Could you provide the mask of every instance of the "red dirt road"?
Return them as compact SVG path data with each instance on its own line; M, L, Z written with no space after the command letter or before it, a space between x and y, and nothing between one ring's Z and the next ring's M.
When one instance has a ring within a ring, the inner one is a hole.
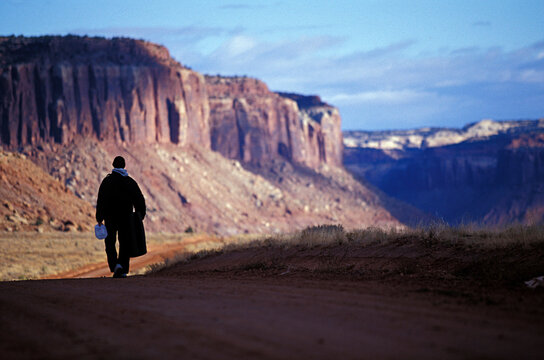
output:
M337 281L299 277L266 277L226 274L195 274L180 277L136 276L125 279L100 278L96 279L44 280L0 283L0 351L3 359L70 359L79 358L146 359L238 359L252 358L275 359L369 359L414 358L444 359L453 358L543 358L544 328L539 318L534 319L528 314L516 314L500 307L491 307L479 304L469 305L444 296L418 292L409 287L386 285L371 281Z
M186 239L182 242L169 243L163 244L156 244L148 246L148 250L147 254L130 260L130 272L134 273L145 268L150 265L163 263L165 260L174 259L178 256L182 255L188 251L188 247L203 242L220 244L220 240L201 236L194 236L196 237ZM81 278L111 277L112 275L108 267L105 251L104 254L104 261L97 263L89 264L73 270L43 277L43 279L58 279Z
M172 258L181 253L186 249L186 243L175 243L171 244L164 244L159 246L151 247L146 255L136 258L131 259L130 264L130 270L133 272L144 268L150 265L160 263L167 259ZM97 263L87 265L77 269L44 277L44 279L56 279L79 278L111 277L112 274L108 267L105 253L104 256L104 261Z
M429 359L479 358L506 359L544 359L544 289L526 289L522 281L544 272L543 263L544 243L520 244L506 247L470 248L445 243L401 238L391 242L362 244L350 242L316 246L251 246L199 256L145 276L134 276L124 279L100 278L0 282L0 359L180 359L379 359L406 358ZM165 246L150 251L146 261L169 256ZM77 276L99 276L97 268L70 274Z

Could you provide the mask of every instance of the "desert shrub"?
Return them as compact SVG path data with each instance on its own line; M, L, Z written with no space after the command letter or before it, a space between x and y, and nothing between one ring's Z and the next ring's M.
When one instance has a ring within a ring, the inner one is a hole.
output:
M188 259L191 260L204 258L210 256L218 255L224 252L224 250L222 249L204 249L190 255ZM179 258L177 262L181 261L179 260Z
M302 245L310 247L322 245L337 244L341 244L347 240L346 234L342 225L319 225L317 226L310 226L293 235L290 242L298 245Z

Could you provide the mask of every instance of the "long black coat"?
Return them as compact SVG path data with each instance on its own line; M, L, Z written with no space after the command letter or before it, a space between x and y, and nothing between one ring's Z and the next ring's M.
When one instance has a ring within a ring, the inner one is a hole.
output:
M123 176L115 172L113 172L105 177L100 186L98 194L96 213L96 219L98 223L104 220L117 223L126 220L132 212L134 207L136 212L139 212L142 218L145 216L146 210L145 200L135 180L128 176Z

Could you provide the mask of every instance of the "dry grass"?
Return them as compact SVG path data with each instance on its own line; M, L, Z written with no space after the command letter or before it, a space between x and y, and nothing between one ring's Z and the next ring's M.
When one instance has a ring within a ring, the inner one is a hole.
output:
M499 287L512 288L522 286L524 281L543 274L542 255L544 251L544 227L539 225L529 226L515 226L491 229L474 226L451 227L443 224L435 224L428 227L397 229L369 228L347 231L341 225L325 225L309 227L295 233L268 236L236 242L225 242L225 246L200 252L177 259L180 263L170 262L157 276L181 276L193 272L212 272L272 276L303 275L332 277L346 279L357 279L403 281L408 277L422 286L441 289L445 286L464 286L476 291L482 286L489 288Z
M0 256L2 260L0 264L0 281L34 279L79 268L85 265L106 261L104 242L96 239L92 233L62 232L41 233L35 232L0 232ZM147 239L148 246L182 241L198 234L148 234ZM198 246L194 246L193 252L201 250Z
M323 246L339 245L348 243L362 246L378 244L385 244L396 241L406 241L419 242L428 245L439 244L451 246L459 246L467 249L475 247L493 249L514 246L528 246L532 244L544 243L544 225L513 225L508 227L498 228L483 227L473 224L469 224L453 227L443 223L436 223L431 225L414 228L389 228L371 227L346 231L342 225L326 225L312 226L298 232L240 239L234 237L229 241L225 241L225 247L210 249L184 257L183 260L201 258L209 255L241 249L267 246L286 247L298 246L304 248Z
M544 242L544 227L542 224L526 225L512 225L505 227L486 227L476 224L464 224L459 226L453 227L443 223L437 223L426 227L421 227L413 229L408 229L404 231L405 235L421 239L429 242L453 244L470 247L475 246L487 248L502 248L511 246L528 245Z
M364 246L375 244L385 244L397 241L421 242L427 245L442 244L458 246L469 249L474 247L489 248L507 248L511 246L528 246L539 243L544 243L544 226L540 225L525 226L517 225L505 228L484 228L473 225L453 227L441 223L426 227L400 229L371 227L347 231L340 225L323 225L310 227L298 232L268 236L258 235L244 235L228 237L205 236L209 240L195 242L187 245L187 251L165 261L148 267L144 272L153 272L182 261L201 258L214 254L255 247L294 247L308 248L346 244ZM91 263L105 262L104 242L95 239L91 233L45 233L29 232L9 233L0 233L0 281L11 280L35 279L49 275L72 270ZM180 242L203 234L148 234L148 246Z
M307 228L300 232L277 238L269 238L268 242L285 243L289 245L300 245L307 246L340 244L347 242L365 245L365 244L386 243L393 241L410 239L414 241L420 241L428 243L438 243L471 247L471 246L492 247L503 247L515 245L526 245L534 243L544 242L544 225L534 225L528 226L518 225L502 228L495 228L483 227L472 224L453 227L443 223L436 223L429 226L414 228L403 228L405 229L371 227L349 231L345 231L341 225L325 225Z
M83 265L98 261L103 258L104 248L103 242L99 242L89 234L77 233L56 233L17 232L13 233L0 233L0 255L2 259L0 267L0 280L12 280L35 279L42 276L72 269L79 263Z

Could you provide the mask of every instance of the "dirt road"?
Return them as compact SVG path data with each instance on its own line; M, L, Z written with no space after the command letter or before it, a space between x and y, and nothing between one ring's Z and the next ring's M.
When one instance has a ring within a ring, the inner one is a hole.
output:
M124 279L100 278L100 269L85 269L72 276L97 276L97 278L0 282L0 353L2 359L110 359L376 359L409 358L426 359L478 358L507 359L544 359L544 289L527 289L522 281L543 273L544 243L489 247L454 246L450 243L401 238L396 240L363 245L352 242L338 242L317 246L262 244L209 253L144 276L134 276ZM151 251L146 261L181 249L160 247Z
M196 250L218 247L221 243L221 239L202 236L196 236L188 238L181 242L168 243L162 244L153 244L149 245L147 254L130 260L130 273L133 274L143 273L149 265L161 264L169 260L175 259L188 253L192 253ZM112 274L108 267L105 253L104 260L96 263L90 264L68 271L45 276L43 279L89 278L106 277L111 277Z
M542 358L544 334L542 322L527 315L512 313L505 309L480 305L468 306L441 295L422 293L409 287L384 285L373 282L339 281L299 278L264 278L223 274L192 274L182 278L137 276L125 279L100 278L96 279L44 280L0 283L0 351L3 359L46 358L111 358L116 359L173 358L218 359L249 358L280 359L309 358L317 359L458 358Z
M187 244L185 243L176 243L172 244L163 244L151 247L146 255L136 258L131 259L130 264L131 272L137 272L153 264L158 264L168 259L173 258L177 255L181 254L186 250ZM44 279L56 279L79 278L111 277L112 274L107 265L106 259L103 261L87 265L77 269L44 277Z

